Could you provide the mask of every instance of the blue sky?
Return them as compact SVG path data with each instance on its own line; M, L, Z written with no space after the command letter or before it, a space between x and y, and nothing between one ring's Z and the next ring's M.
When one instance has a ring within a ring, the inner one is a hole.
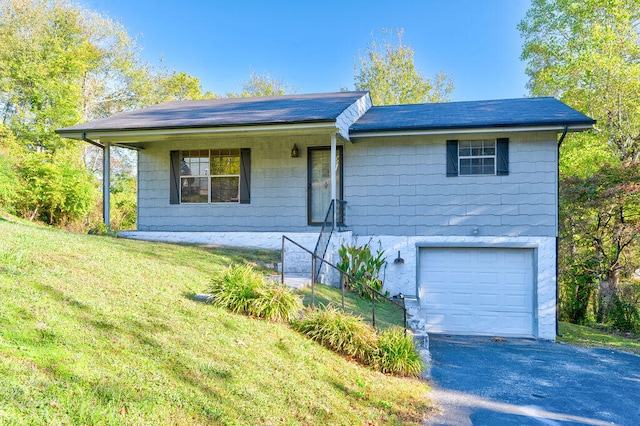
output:
M453 101L512 98L527 96L525 66L520 60L521 40L516 27L530 5L529 0L367 0L320 1L172 0L80 0L86 7L105 14L122 23L143 49L143 59L155 65L162 56L167 66L199 77L204 89L218 93L237 92L252 70L259 74L267 73L290 84L298 94L337 91L342 87L353 89L354 64L360 52L364 51L375 33L377 41L385 39L380 30L404 28L404 42L414 48L416 66L426 77L442 71L453 77L455 86L452 96Z

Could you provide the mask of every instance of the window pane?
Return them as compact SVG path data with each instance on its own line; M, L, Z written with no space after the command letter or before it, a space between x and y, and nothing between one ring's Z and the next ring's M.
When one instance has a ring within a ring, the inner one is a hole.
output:
M494 174L495 172L495 163L494 158L485 158L484 161L483 169L482 173L485 174Z
M238 149L226 149L222 150L211 150L211 175L240 175L240 153Z
M208 191L207 178L195 178L181 178L181 202L186 203L207 203L208 199Z
M211 177L211 203L222 202L239 202L239 177L233 176L235 177Z
M471 174L471 160L467 159L461 159L460 162L460 167L459 174L462 175L467 175Z

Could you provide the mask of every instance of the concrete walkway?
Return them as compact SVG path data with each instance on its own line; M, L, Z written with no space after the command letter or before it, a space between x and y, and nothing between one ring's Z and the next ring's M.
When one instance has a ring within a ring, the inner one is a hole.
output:
M442 407L442 414L431 419L429 425L585 425L640 425L640 356L603 349L585 349L552 342L523 339L494 340L490 338L431 335L430 344L432 359L431 377L434 399Z

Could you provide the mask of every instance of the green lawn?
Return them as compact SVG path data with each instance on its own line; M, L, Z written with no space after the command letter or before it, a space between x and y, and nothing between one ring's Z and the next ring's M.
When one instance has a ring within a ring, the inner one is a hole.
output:
M393 325L401 327L404 327L404 318L402 309L395 305L391 302L383 299L377 299L375 305L376 328L383 330ZM372 301L358 296L354 293L349 291L345 291L345 311L363 318L365 322L372 324ZM320 284L315 284L314 297L316 306L325 306L331 304L338 308L342 307L341 289ZM302 302L307 306L311 306L311 285L299 290L304 297Z
M211 273L232 262L257 261L268 263L271 253L234 250L230 259L225 249L211 249L74 234L15 220L0 220L0 425L91 424L117 425L196 424L423 424L431 409L425 381L383 375L349 361L294 332L290 327L235 315L191 299L191 294L205 291Z
M607 332L593 328L564 322L559 322L559 331L562 337L557 340L561 342L583 347L600 347L619 350L633 353L640 354L640 336L631 336L627 337L615 333Z

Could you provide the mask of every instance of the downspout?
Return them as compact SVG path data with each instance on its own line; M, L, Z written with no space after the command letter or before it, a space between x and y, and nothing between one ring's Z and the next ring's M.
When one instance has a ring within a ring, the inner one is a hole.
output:
M104 144L94 141L86 137L86 133L82 132L82 140L103 149L103 221L108 230L110 230L110 147L108 143Z
M556 328L556 334L559 338L563 336L559 333L559 237L557 234L555 243L556 249L555 263L556 271L556 320L555 324ZM565 125L562 133L557 145L557 175L556 179L557 187L557 204L558 202L557 210L557 220L559 221L559 209L560 171L559 169L560 165L560 150L562 143L567 135L568 129L568 125ZM559 223L557 224L559 228Z
M93 145L101 148L104 149L104 145L98 142L92 140L86 137L86 133L84 131L81 136L83 141L87 142Z

